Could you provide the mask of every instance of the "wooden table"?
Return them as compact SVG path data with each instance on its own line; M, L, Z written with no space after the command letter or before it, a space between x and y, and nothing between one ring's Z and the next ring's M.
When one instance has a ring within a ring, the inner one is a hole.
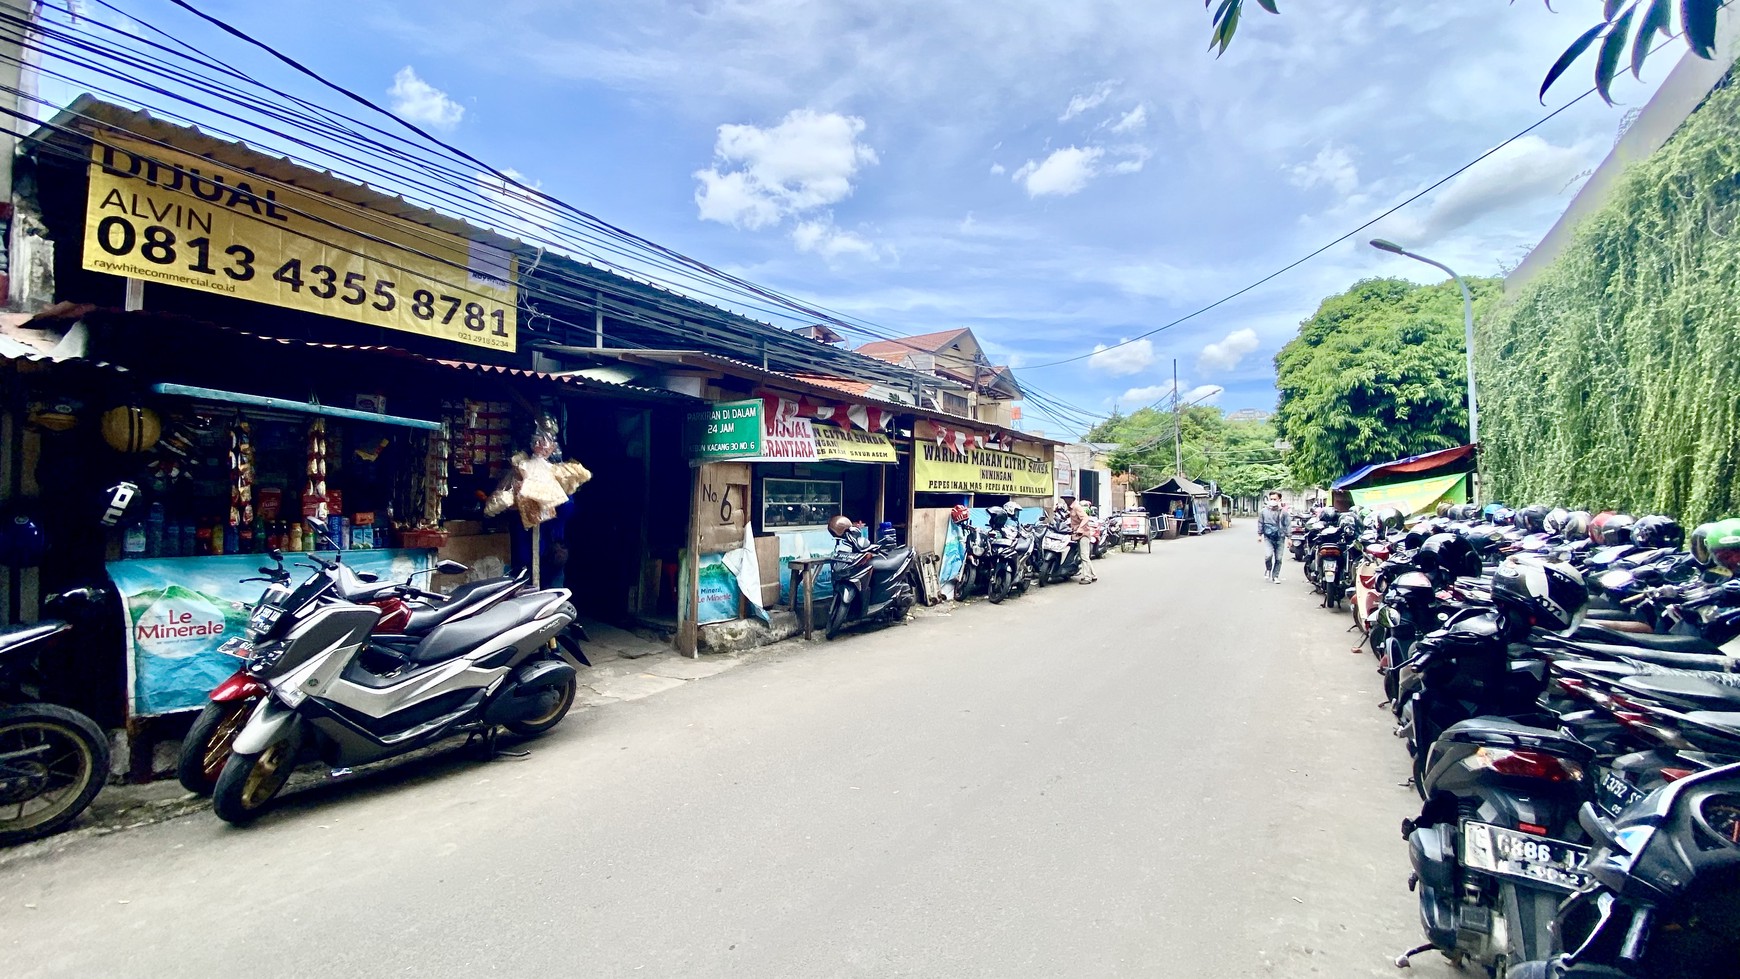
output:
M813 630L813 597L816 569L831 563L831 557L812 557L808 558L794 558L789 562L791 603L794 612L800 618L804 640L810 640ZM799 599L800 592L802 596L801 607Z

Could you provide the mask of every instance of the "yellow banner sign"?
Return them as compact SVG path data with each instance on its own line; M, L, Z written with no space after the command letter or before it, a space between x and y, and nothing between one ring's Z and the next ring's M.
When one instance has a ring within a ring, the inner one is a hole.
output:
M885 434L823 425L813 425L813 431L817 455L820 460L832 460L862 463L895 463L897 458L893 444Z
M507 250L273 181L208 159L105 135L92 148L82 268L179 286L502 351L516 350L517 323L516 259Z
M1054 492L1051 462L1000 450L973 448L961 454L930 442L919 442L915 447L913 478L916 492L957 493L982 493L1049 498Z

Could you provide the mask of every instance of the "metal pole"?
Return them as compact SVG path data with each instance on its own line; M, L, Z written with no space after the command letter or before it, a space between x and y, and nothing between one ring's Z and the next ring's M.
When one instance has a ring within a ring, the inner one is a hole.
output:
M1181 453L1181 413L1182 407L1177 378L1176 359L1172 360L1174 416L1175 467L1175 475L1183 476Z
M1442 263L1385 242L1381 244L1373 242L1375 246L1404 256L1434 267L1448 274L1458 286L1463 297L1465 329L1465 343L1468 423L1468 442L1478 450L1479 440L1475 369L1474 362L1474 323L1471 292L1465 281L1453 269ZM1471 496L1474 503L1479 503L1479 481L1477 468L1471 474Z

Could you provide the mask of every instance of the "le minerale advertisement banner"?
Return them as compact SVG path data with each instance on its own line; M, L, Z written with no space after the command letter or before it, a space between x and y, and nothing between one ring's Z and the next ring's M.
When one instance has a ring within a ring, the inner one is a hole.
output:
M82 268L142 279L503 351L516 350L517 320L516 258L509 251L318 194L286 186L212 160L104 134L92 147Z
M1405 515L1425 512L1434 508L1440 501L1454 503L1465 502L1465 474L1453 474L1425 479L1349 491L1356 506L1375 508L1390 506L1397 508Z
M931 442L919 442L916 446L914 470L915 491L942 493L990 493L1014 496L1049 497L1055 492L1050 462L1012 452L983 448L971 448L964 452L956 452Z
M239 579L259 576L258 568L267 560L259 553L200 557L132 560L108 563L107 569L122 597L127 633L130 714L137 717L203 707L211 690L240 666L241 660L216 651L227 639L244 636L251 610L267 586L260 582L241 583ZM342 561L356 572L372 572L384 580L403 580L432 566L434 550L380 550L343 551ZM310 573L289 554L285 563L294 576Z

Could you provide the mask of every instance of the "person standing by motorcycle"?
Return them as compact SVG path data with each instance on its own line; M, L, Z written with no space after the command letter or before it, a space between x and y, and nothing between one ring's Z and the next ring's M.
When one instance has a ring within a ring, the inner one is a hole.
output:
M1094 571L1091 561L1091 520L1087 510L1082 501L1077 499L1070 504L1068 515L1071 533L1080 555L1080 574L1076 581L1083 583L1092 583L1097 581L1097 575Z
M1282 549L1287 538L1288 518L1282 503L1282 494L1273 490L1269 495L1267 506L1259 512L1258 526L1259 536L1266 548L1265 562L1266 574L1271 582L1279 583L1282 564Z

